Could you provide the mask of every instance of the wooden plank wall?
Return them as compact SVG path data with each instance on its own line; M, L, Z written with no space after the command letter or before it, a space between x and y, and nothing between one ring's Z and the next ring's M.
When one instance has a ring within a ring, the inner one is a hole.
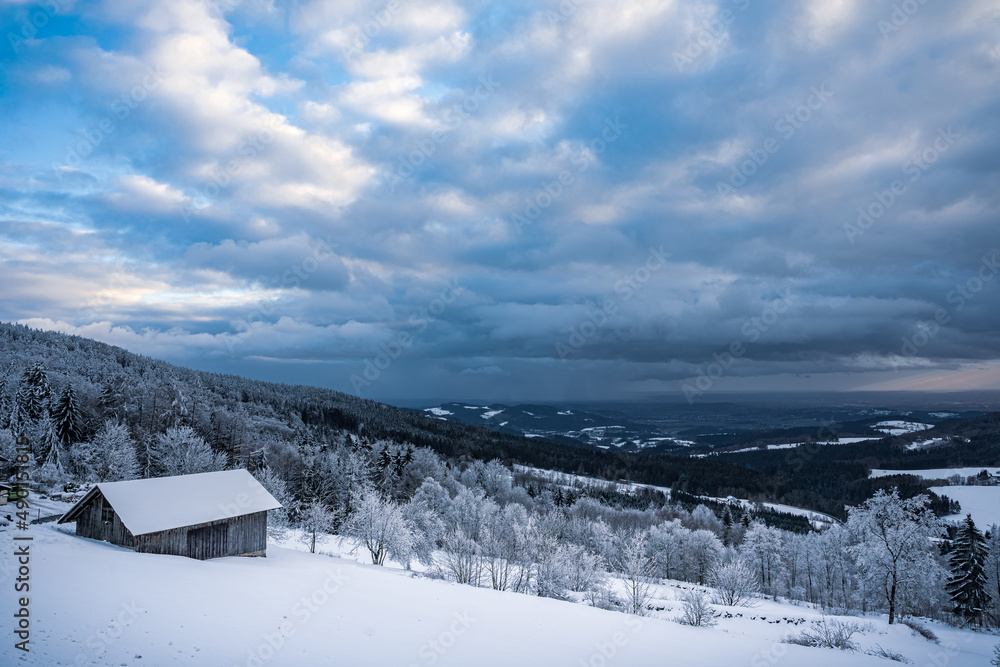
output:
M267 511L227 519L137 536L133 536L122 523L118 514L114 511L112 521L106 523L102 518L102 510L106 503L102 494L98 493L80 512L76 521L76 533L81 536L101 540L147 553L188 556L201 559L229 556L266 556ZM215 530L199 531L193 538L190 549L188 535L189 531L226 524L224 540L220 539L222 531Z
M226 556L236 556L243 555L264 556L266 552L266 511L237 517L135 537L135 548L138 552L189 556L188 531L225 523L228 524L226 539L224 543L218 540L218 533L211 531L203 531L197 537L190 557L202 559Z
M102 518L102 510L106 503L105 499L102 494L98 492L91 501L81 511L76 520L76 531L77 535L110 542L117 545L134 548L134 537L122 523L117 513L113 512L112 522L105 522ZM107 503L107 507L112 507Z

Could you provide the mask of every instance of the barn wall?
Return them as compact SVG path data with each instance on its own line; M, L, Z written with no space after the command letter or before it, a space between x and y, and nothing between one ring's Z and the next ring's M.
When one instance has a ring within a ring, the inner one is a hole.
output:
M76 531L77 535L109 542L117 545L134 548L134 538L128 530L121 522L120 518L101 493L97 493L91 501L82 508L76 519ZM106 506L112 510L112 519L107 522L102 519L102 509Z
M189 556L200 559L228 556L264 556L266 552L266 511L218 521L137 536L135 540L136 552ZM198 531L189 542L189 532L220 525L226 524L225 541L220 540L219 531Z

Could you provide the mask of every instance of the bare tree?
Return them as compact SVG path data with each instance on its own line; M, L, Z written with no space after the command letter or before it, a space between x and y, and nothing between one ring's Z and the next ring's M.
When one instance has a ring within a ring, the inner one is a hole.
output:
M617 536L616 545L616 552L613 564L614 569L622 575L626 585L625 607L627 612L638 615L645 615L647 605L651 597L651 579L654 569L653 561L647 554L648 535L645 531Z

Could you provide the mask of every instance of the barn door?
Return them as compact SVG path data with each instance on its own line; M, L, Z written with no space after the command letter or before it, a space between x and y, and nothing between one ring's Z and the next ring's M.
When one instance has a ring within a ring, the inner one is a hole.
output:
M199 559L205 559L219 557L228 555L228 524L222 523L189 530L187 534L187 555L192 558Z

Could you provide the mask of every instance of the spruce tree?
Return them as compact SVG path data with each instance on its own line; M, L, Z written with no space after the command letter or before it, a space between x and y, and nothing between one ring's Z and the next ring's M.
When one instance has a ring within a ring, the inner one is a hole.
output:
M48 411L51 393L44 366L39 362L26 370L22 376L17 398L21 402L25 413L32 422L38 422Z
M965 619L967 624L975 623L981 625L983 620L983 614L991 600L986 589L987 579L985 568L987 549L985 537L976 527L970 513L960 527L954 541L949 562L951 573L946 589L954 606L953 613Z
M112 416L116 416L116 409L119 399L119 389L111 382L107 382L103 387L98 400L98 405L101 416L105 417Z
M65 445L79 441L82 433L82 421L78 403L72 385L67 384L52 411L52 417L54 422L56 435L61 443Z

